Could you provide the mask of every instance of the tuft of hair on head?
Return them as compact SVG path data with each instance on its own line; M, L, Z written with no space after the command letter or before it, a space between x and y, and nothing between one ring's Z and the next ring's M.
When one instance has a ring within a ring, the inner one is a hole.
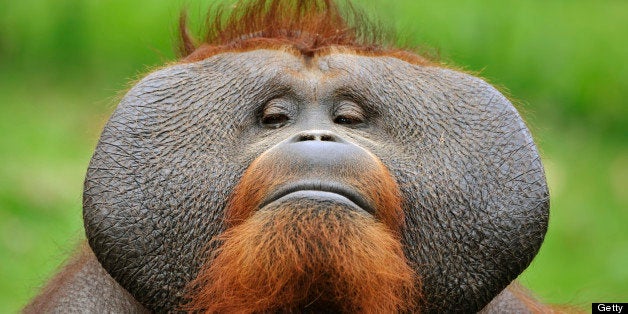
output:
M207 33L199 45L189 31L187 24L187 15L185 11L181 14L179 22L179 42L178 52L182 62L192 62L199 61L219 53L231 51L245 51L257 49L288 49L299 53L305 57L310 57L330 51L334 48L346 49L354 53L379 56L387 55L417 64L432 64L426 58L406 50L392 48L393 37L383 31L378 24L371 22L363 12L357 9L348 1L343 1L342 7L333 0L258 0L246 1L240 0L234 5L228 7L224 4L213 7L207 15L205 28Z

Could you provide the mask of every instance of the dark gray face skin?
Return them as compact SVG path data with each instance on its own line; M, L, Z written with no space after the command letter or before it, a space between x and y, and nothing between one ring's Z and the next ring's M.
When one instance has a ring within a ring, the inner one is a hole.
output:
M205 256L206 243L225 229L223 213L229 197L243 172L256 157L277 144L301 132L324 131L360 146L379 158L396 179L402 192L405 222L401 235L406 255L421 276L428 312L479 311L525 269L539 249L547 228L549 201L544 171L535 145L523 121L508 100L490 85L475 77L443 68L416 66L391 57L368 57L342 53L320 56L307 61L288 52L272 50L255 50L249 52L220 54L196 63L175 65L152 73L136 85L124 98L105 127L87 173L84 194L84 221L89 243L104 268L141 303L153 310L171 309L180 302L185 284L194 278ZM284 115L279 119L264 119L270 114Z

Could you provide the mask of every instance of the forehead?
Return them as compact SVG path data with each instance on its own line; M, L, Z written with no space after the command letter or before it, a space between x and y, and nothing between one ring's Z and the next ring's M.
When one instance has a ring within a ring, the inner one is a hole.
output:
M344 75L369 76L374 75L373 71L377 70L379 74L395 71L406 71L424 67L409 63L391 56L372 56L355 54L347 51L332 52L310 58L289 51L279 50L262 49L242 52L231 52L216 55L198 62L202 63L213 59L225 62L231 62L238 67L247 68L261 72L270 71L281 71L286 75L291 75L297 78L312 78L327 79Z
M294 88L302 92L311 91L315 89L319 92L329 92L333 90L351 87L351 89L370 89L395 82L414 81L421 72L430 72L430 68L412 64L390 56L366 56L344 51L328 53L309 58L284 50L260 49L242 52L229 52L216 55L201 61L185 65L190 67L203 78L209 71L214 78L228 79L231 77L239 82L248 81L257 86L266 85L273 87L281 86Z

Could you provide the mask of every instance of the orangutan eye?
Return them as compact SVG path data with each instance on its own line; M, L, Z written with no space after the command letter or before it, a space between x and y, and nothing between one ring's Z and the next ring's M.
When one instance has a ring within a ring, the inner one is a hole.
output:
M260 121L263 126L273 129L282 127L289 122L291 114L291 108L290 103L284 100L280 99L274 99L267 103L262 113Z
M277 128L283 126L289 119L287 115L283 114L271 114L269 115L265 115L262 119L262 123L266 126L273 128Z
M334 118L333 119L334 123L342 125L356 125L365 122L365 115L363 110L360 106L353 102L349 101L342 101L335 109L333 114Z
M338 124L347 125L353 125L358 124L363 122L362 120L356 117L348 116L339 116L335 118L334 119L334 123Z

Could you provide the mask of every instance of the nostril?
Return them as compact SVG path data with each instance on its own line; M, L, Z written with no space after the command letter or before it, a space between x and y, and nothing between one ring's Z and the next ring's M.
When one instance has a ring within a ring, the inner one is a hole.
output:
M294 135L289 141L293 143L311 141L331 142L338 143L346 143L342 138L333 132L329 131L319 130L311 130L309 131L305 131Z
M314 135L310 134L302 134L301 136L300 134L297 140L298 141L312 141L316 139Z

